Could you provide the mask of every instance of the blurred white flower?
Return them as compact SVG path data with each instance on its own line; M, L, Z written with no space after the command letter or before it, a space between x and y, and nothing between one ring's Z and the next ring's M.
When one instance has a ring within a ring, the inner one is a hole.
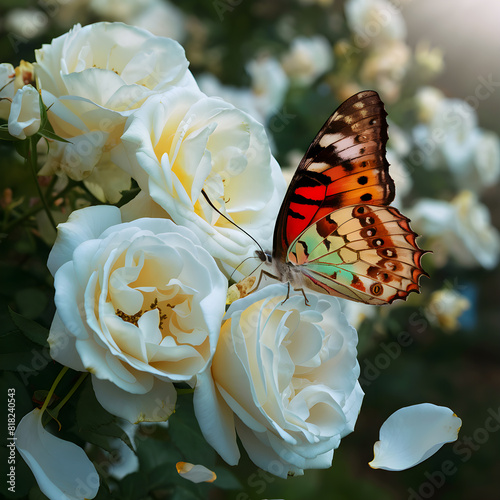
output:
M487 269L492 269L498 264L500 253L500 235L497 229L491 225L489 209L478 201L476 194L470 191L462 191L450 202L440 200L426 199L420 199L408 213L412 221L412 225L418 233L425 235L433 243L430 248L435 250L435 260L437 265L444 265L446 262L438 259L451 254L457 262L465 267L474 267L479 265Z
M374 47L362 64L360 76L362 82L367 86L373 86L377 88L385 102L394 102L399 98L401 83L406 74L409 64L411 53L409 47L403 42L399 40L390 41L382 43Z
M34 84L34 69L32 64L25 61L21 60L20 64L15 69L11 64L5 63L0 64L0 119L8 120L12 101L16 92L25 86L25 85Z
M430 121L427 125L418 125L414 130L415 143L421 151L424 165L431 168L442 167L447 167L459 184L464 187L460 181L469 169L473 159L477 142L479 138L479 130L477 126L477 116L475 110L467 103L460 99L438 99Z
M294 293L289 298L286 284L271 284L231 304L226 314L211 369L199 377L194 396L195 413L205 438L228 464L237 464L240 455L236 440L236 431L249 456L257 466L279 477L303 474L304 469L331 467L334 449L339 446L341 438L352 432L360 409L363 393L358 383L359 367L356 357L357 334L341 312L338 300L334 297L307 292L310 305L306 306L303 295Z
M76 25L73 29L36 51L37 62L35 66L37 85L41 88L43 101L49 107L48 116L56 134L67 139L71 139L70 143L52 142L46 163L40 172L41 175L64 174L75 180L83 180L97 198L114 202L121 198L120 192L130 188L130 177L109 159L109 150L118 143L127 117L151 95L163 92L174 86L186 86L198 88L188 68L188 62L180 45L171 39L156 37L147 31L119 23L97 23L83 27Z
M469 169L468 175L465 181L471 189L477 189L492 186L498 182L500 175L500 144L499 137L495 133L480 129L480 133L476 145L473 160L473 168Z
M12 100L16 91L14 84L15 76L15 71L13 65L6 63L2 63L0 66L0 119L8 120Z
M48 260L48 267L54 277L56 313L50 331L49 340L51 358L75 370L91 372L93 386L97 399L106 410L133 423L144 421L165 421L174 410L176 393L173 382L184 382L194 385L197 374L206 369L214 353L225 308L227 282L210 255L191 231L164 219L141 219L122 224L118 208L110 206L93 206L73 212L67 222L58 226L58 236Z
M288 78L280 64L275 58L269 57L260 57L247 63L246 68L251 77L251 87L257 108L266 121L271 116L282 106L289 84Z
M223 99L237 108L247 113L261 123L265 124L265 117L257 106L256 98L252 90L247 87L239 87L224 85L213 75L209 73L205 73L197 77L197 82L201 90L207 95L211 97L218 97Z
M208 97L199 91L176 89L149 99L136 114L129 119L122 140L122 145L113 151L113 156L137 181L142 192L122 209L128 220L143 216L171 217L176 223L190 228L214 257L234 268L255 252L255 243L239 229L222 217L205 199L202 190L219 210L269 249L271 245L274 221L285 191L285 184L279 166L272 156L263 126L248 115L221 99Z
M438 406L429 403L425 403L402 408L393 413L381 426L379 439L374 446L374 459L369 464L371 468L395 471L405 470L422 462L434 454L446 443L456 441L462 422L449 408Z
M348 26L354 34L354 39L355 43L360 49L371 45L394 40L404 40L406 37L406 25L401 11L397 8L388 0L348 0L345 6L345 10Z
M37 133L40 128L41 123L40 104L40 95L36 89L31 85L26 85L17 91L13 98L8 121L8 130L11 135L19 139L24 139Z
M309 38L301 36L294 39L288 51L282 57L281 63L284 70L293 83L302 86L307 86L314 82L316 79L328 71L333 67L333 50L328 40L322 36L318 35Z
M390 166L389 171L390 175L395 182L396 190L396 196L393 205L401 207L402 205L402 199L411 192L413 185L413 180L404 163L398 154L393 150L388 148L386 155L388 162Z
M107 20L118 21L133 25L140 28L146 29L155 35L169 37L181 42L185 37L186 33L184 24L185 20L182 11L166 0L91 0L90 5L91 9L102 18Z
M445 97L442 91L435 87L429 86L423 86L416 91L415 100L419 121L425 123L430 123L432 120L436 111Z
M430 44L425 41L419 41L415 48L415 61L417 65L417 69L423 78L431 78L441 73L444 67L443 51L438 47L431 48Z
M433 323L439 326L444 330L450 332L458 329L460 325L458 319L466 310L470 308L470 303L468 299L455 290L445 288L433 292L431 296L425 312L428 319Z
M73 500L81 500L94 498L97 494L99 487L99 476L94 466L82 449L73 443L58 438L44 429L42 422L42 413L39 409L35 409L22 418L17 427L15 435L17 449L31 470L42 493L52 500L68 499Z
M22 38L26 43L26 39L31 39L41 35L47 30L49 23L49 19L46 13L42 10L34 8L29 8L25 9L21 8L15 8L7 11L4 18L4 30L10 32L10 36L13 43L18 42L16 36Z

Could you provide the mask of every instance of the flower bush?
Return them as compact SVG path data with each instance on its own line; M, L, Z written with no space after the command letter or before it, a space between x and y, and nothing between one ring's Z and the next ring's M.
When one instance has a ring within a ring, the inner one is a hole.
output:
M500 175L500 148L497 134L485 128L472 98L460 99L435 87L432 78L445 68L441 50L428 44L408 45L401 2L384 0L302 0L289 6L254 3L213 2L212 8L152 0L139 5L132 2L61 3L50 15L35 17L42 5L6 16L10 43L22 39L19 52L0 63L0 104L2 244L0 266L3 300L1 340L4 385L9 388L9 431L16 466L1 494L18 498L145 498L298 498L331 495L335 488L353 498L413 495L415 480L443 462L439 447L456 439L461 421L448 407L417 403L426 398L467 411L462 396L479 397L474 385L481 349L471 346L472 330L483 333L488 316L481 313L490 299L480 284L492 282L500 253L500 237L488 202ZM255 292L237 300L227 289L245 276L259 276L257 249L272 250L274 225L289 179L318 129L342 100L367 87L379 91L389 114L387 157L396 186L395 205L411 217L421 247L434 252L423 260L431 279L405 303L379 308L302 290L266 277ZM370 467L398 471L417 466L413 471L392 474L385 484L365 463L382 424ZM455 474L446 487L469 488L469 473ZM464 457L467 437L452 445L453 457ZM458 352L468 361L456 377ZM415 494L426 498L425 482ZM293 164L283 176L280 165Z

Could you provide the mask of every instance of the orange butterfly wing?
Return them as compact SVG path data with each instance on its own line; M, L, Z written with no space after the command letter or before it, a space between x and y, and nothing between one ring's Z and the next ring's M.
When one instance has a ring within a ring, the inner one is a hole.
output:
M418 279L424 272L419 262L424 252L418 248L407 219L394 208L388 206L394 198L395 185L388 171L389 165L386 159L387 127L385 108L377 93L373 91L364 91L353 96L340 105L324 125L308 149L291 182L280 210L274 232L273 259L292 266L299 265L309 287L327 293L363 302L380 304L390 302L397 298L405 298L412 291L418 291ZM355 214L364 206L375 217L361 218ZM330 223L340 217L343 221L343 227L348 229L348 233L339 232L338 223ZM374 211L378 207L385 207L378 213L388 222L381 222ZM372 233L385 234L383 239L368 236Z

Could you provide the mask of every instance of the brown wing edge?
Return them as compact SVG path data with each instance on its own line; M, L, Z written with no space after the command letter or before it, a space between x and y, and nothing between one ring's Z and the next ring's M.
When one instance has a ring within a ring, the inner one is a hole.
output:
M381 145L381 154L383 166L386 173L386 177L387 187L389 191L386 200L386 205L389 205L393 200L395 196L395 185L393 180L388 173L389 165L386 156L386 146L388 139L388 126L386 118L387 114L384 105L377 92L373 90L365 90L355 94L340 104L338 107L326 121L321 128L310 145L302 159L289 185L277 217L274 229L272 254L273 258L282 259L287 255L287 248L280 248L284 239L284 230L285 212L289 209L290 201L296 188L295 184L299 178L308 177L312 177L307 181L313 185L321 185L315 172L307 172L307 165L308 161L314 154L314 150L318 145L322 137L328 132L342 132L341 128L336 130L331 128L333 123L343 123L335 119L340 115L345 115L347 111L355 110L355 104L362 100L374 98L373 106L377 107L380 111L379 116L382 122L380 125ZM343 161L339 161L338 164L342 165ZM318 210L322 207L318 206Z
M416 240L421 235L419 235L411 229L410 224L411 220L405 216L395 207L387 207L395 212L401 219L397 222L401 228L408 233L405 238L415 249L413 257L415 270L413 271L412 284L407 287L406 291L402 290L399 291L386 303L391 304L396 300L401 299L406 301L410 293L414 292L416 293L420 293L420 278L424 276L430 279L429 274L424 270L421 262L423 256L432 252L433 251L424 250L420 248Z

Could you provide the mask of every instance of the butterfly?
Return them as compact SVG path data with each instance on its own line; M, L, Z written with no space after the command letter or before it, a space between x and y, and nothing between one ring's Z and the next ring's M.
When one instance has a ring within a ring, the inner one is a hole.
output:
M354 95L341 104L323 126L307 150L292 179L279 212L275 227L272 253L256 252L267 268L260 273L290 284L304 293L304 288L364 303L382 305L398 299L406 299L410 292L419 292L419 277L426 274L421 265L423 252L416 243L417 234L411 230L408 218L390 205L395 195L395 184L389 173L389 164L386 158L386 145L388 138L387 114L379 95L374 91L364 91Z

